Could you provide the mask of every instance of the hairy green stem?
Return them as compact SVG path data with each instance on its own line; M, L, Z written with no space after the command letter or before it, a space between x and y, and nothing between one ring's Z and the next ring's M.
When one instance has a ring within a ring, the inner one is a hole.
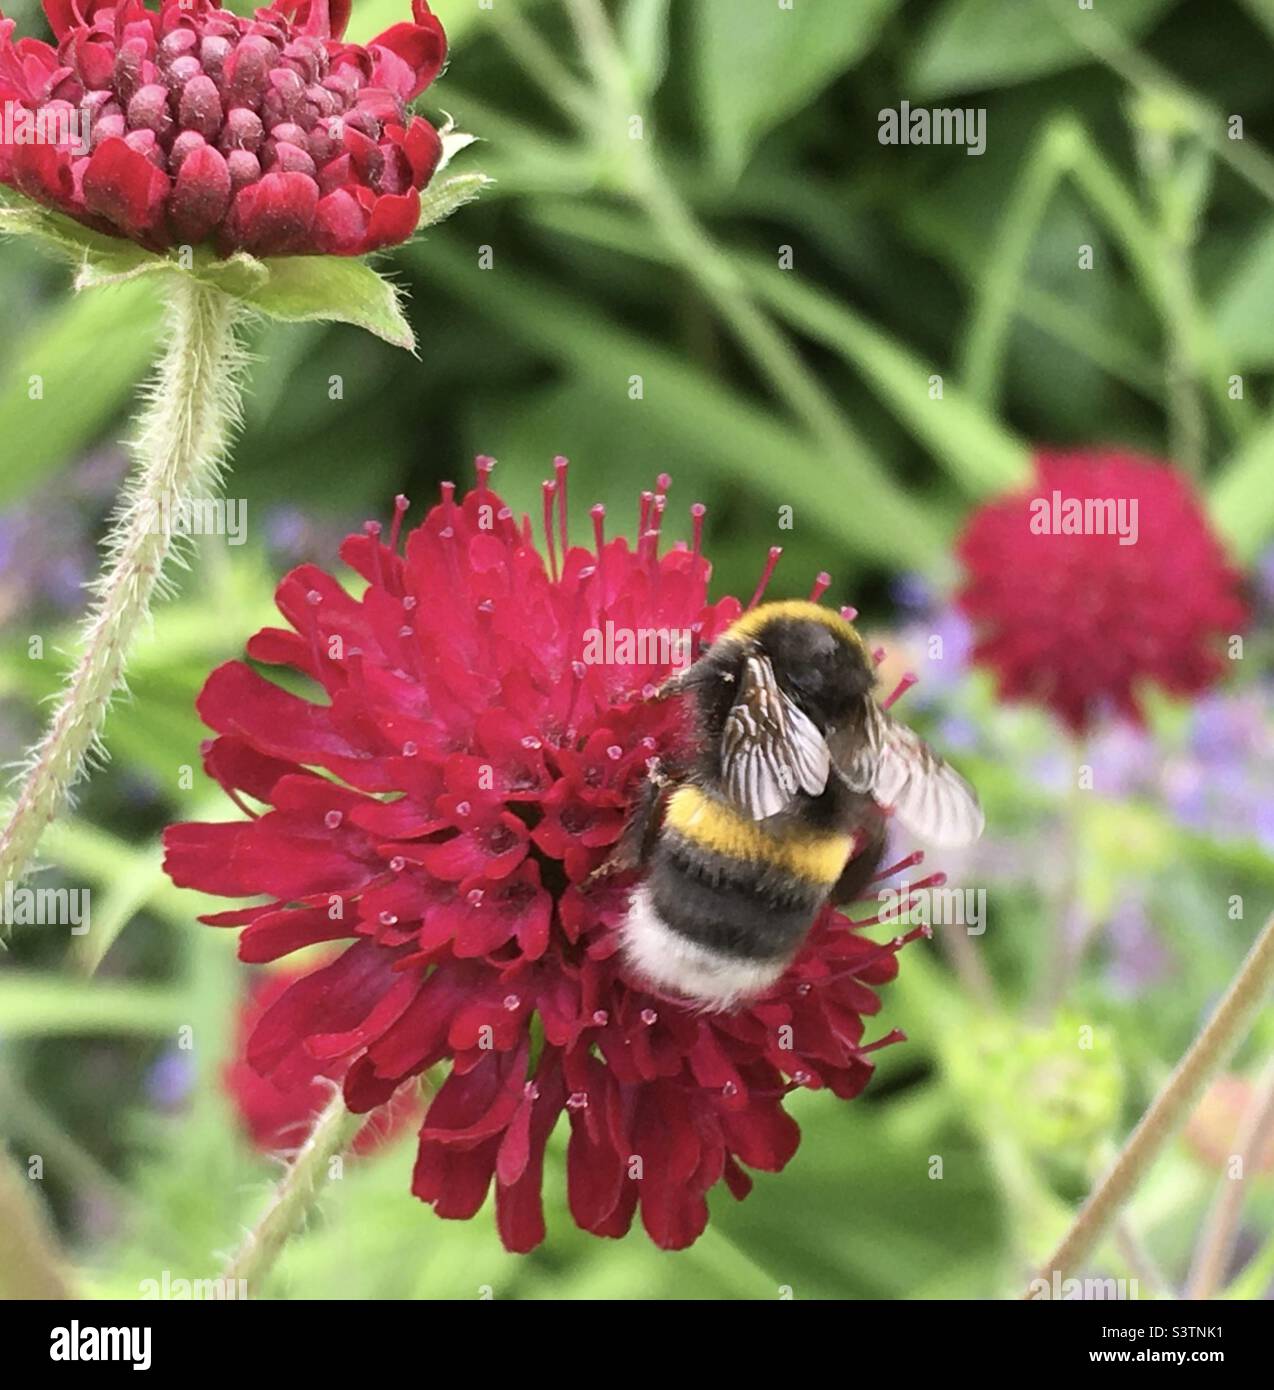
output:
M1137 1125L1116 1160L1088 1198L1061 1242L1038 1275L1048 1285L1055 1272L1061 1280L1071 1276L1090 1256L1142 1179L1187 1119L1204 1087L1224 1066L1249 1029L1274 984L1274 915L1270 916L1222 1000Z
M367 1116L351 1114L346 1108L341 1093L337 1091L327 1106L319 1115L308 1137L272 1194L269 1202L257 1223L225 1267L221 1277L226 1280L245 1280L249 1297L253 1296L273 1266L289 1238L301 1228L321 1189L331 1175L332 1162L352 1141L366 1120Z
M152 598L165 587L164 566L173 553L188 505L215 495L225 451L239 417L239 382L244 359L235 334L240 311L232 298L176 273L165 280L170 290L164 351L149 386L134 438L135 469L111 523L103 572L94 583L94 600L84 624L79 655L44 736L29 755L17 800L0 838L0 884L19 881L28 874L42 832L62 809L90 762L105 755L101 732L113 694L124 684L128 657L148 618Z

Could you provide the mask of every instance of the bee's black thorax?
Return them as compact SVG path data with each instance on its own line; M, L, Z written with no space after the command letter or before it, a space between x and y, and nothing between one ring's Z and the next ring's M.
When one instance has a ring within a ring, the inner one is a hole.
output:
M747 656L757 650L769 658L779 685L825 735L838 731L856 735L862 718L862 701L875 685L871 664L861 644L844 639L824 625L811 620L778 616L763 624L745 639L727 635L712 645L684 686L694 699L699 727L698 775L709 785L720 780L722 734L728 715L738 697L740 676ZM835 792L830 783L827 799L802 797L801 802L817 823L830 825L838 807Z

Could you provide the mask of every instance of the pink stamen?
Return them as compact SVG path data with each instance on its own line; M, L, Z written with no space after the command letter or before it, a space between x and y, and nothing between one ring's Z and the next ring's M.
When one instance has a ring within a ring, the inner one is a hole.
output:
M706 507L703 503L693 503L690 509L693 531L693 553L695 557L699 557L701 553Z
M557 488L559 532L563 564L565 564L568 548L567 474L570 462L563 456L555 456L554 461Z
M840 609L840 615L845 622L852 623L858 618L858 611L855 607L849 606L845 606Z
M661 473L657 478L656 483L656 489L657 495L662 496L666 494L670 489L672 480L669 474L665 473Z
M927 923L914 928L909 932L880 945L876 951L843 970L811 983L821 987L847 977L857 975L874 964L883 957L896 954L904 946L921 937L932 939L932 929Z
M920 864L924 861L924 851L916 850L901 860L876 874L870 881L879 882L891 877L897 873Z
M913 673L907 671L901 678L892 692L882 703L882 709L888 709L908 690L917 683L918 677Z
M391 553L397 553L402 523L410 504L408 498L401 493L396 496L394 515L392 520L389 547Z
M774 546L769 549L766 563L755 591L745 611L749 611L757 606L765 592L774 573L779 559L782 553L782 547Z
M901 1028L895 1028L881 1038L871 1044L861 1045L856 1049L859 1055L870 1053L886 1046L907 1041L907 1034Z
M374 583L376 587L384 587L381 560L381 544L380 539L382 528L380 521L370 520L364 523L363 530L372 542L371 546L374 577Z
M478 491L483 492L489 490L489 482L491 473L495 465L496 461L492 456L478 455L475 459L475 467L477 478Z
M917 900L914 895L929 888L943 886L947 880L946 874L938 871L913 884L906 885L906 898L886 914L883 910L871 918L856 922L855 927L861 927L884 924L894 920L908 912L913 903Z
M831 576L825 571L818 574L813 585L808 600L816 603L831 585Z
M587 670L583 663L579 661L573 661L569 664L572 680L570 698L564 721L566 728L568 741L574 741L577 732L572 722L573 721Z
M874 664L878 666L883 662L887 654L886 648L877 646L872 653L872 659Z
M654 495L651 491L645 490L640 493L639 510L638 537L642 536L648 528L650 510Z
M899 919L908 909L914 900L911 896L912 890L908 890L908 896L905 901L892 905L887 912L883 909L869 917L854 920L854 927L863 928L881 925L886 925Z
M315 619L309 629L310 652L314 665L314 675L316 680L325 685L324 674L325 655L323 649L318 617L315 614ZM375 568L378 573L379 568L378 563Z
M254 820L260 818L260 814L245 803L236 789L223 783L223 788L232 801L245 815Z
M656 495L653 506L653 515L651 527L651 533L654 538L654 550L657 555L662 521L667 503L666 496L661 493Z
M557 483L546 479L542 484L543 492L543 523L550 563L551 580L556 583L559 577L557 555L553 531L553 506Z
M604 523L606 512L605 504L597 503L590 508L590 514L593 521L596 553L600 562L604 545Z

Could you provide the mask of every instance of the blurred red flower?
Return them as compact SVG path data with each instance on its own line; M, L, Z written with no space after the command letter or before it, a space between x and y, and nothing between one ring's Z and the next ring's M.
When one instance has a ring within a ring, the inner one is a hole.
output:
M0 182L101 232L128 238L154 251L212 240L221 255L361 254L408 239L420 218L419 190L427 184L441 156L440 136L427 121L408 113L407 106L441 71L446 37L425 0L412 0L413 21L396 24L364 47L341 42L351 0L283 0L246 18L220 8L216 0L163 0L157 12L135 0L43 0L57 47L31 39L13 40L14 21L0 19Z
M1216 682L1224 667L1219 642L1242 627L1248 614L1239 596L1240 576L1229 564L1186 477L1166 463L1123 452L1041 453L1036 459L1036 478L1028 488L982 505L970 516L958 545L966 576L958 599L978 634L973 659L995 671L1002 697L1037 702L1052 710L1072 731L1083 731L1103 709L1140 721L1137 685L1151 682L1176 695L1194 695Z
M252 1034L263 1015L305 972L295 969L255 972L237 1015L235 1056L223 1067L223 1084L254 1146L266 1151L296 1148L304 1141L317 1115L331 1098L334 1083L341 1079L349 1063L344 1057L315 1063L313 1075L283 1089L251 1067L245 1054ZM366 1155L398 1135L407 1124L420 1117L421 1105L411 1088L404 1088L370 1118L353 1143L355 1153Z
M783 981L736 1013L705 1015L628 983L615 951L632 877L588 881L619 836L651 760L690 736L679 702L647 700L667 667L584 663L586 632L616 628L687 631L707 643L741 611L735 598L707 602L709 567L698 546L703 508L695 507L695 544L659 552L664 495L644 494L637 543L603 538L604 509L594 508L595 548L567 547L564 460L545 493L546 560L488 483L490 460L479 460L478 487L458 501L451 484L399 554L400 497L388 545L373 522L341 554L368 586L356 599L321 569L303 565L282 580L276 599L291 627L258 632L247 655L309 676L327 698L320 704L281 688L241 661L213 672L198 705L217 737L205 747L205 766L247 815L234 823L173 825L166 834L166 867L176 884L231 897L266 894L272 901L203 919L242 928L241 958L264 963L320 941L352 941L337 959L296 981L265 1011L246 1049L249 1064L284 1087L313 1075L316 1062L346 1064L345 1099L355 1112L382 1105L405 1080L447 1060L452 1063L422 1125L412 1190L445 1217L472 1217L494 1183L497 1225L508 1249L526 1252L545 1236L540 1186L547 1140L564 1110L570 1121L566 1174L571 1212L581 1228L606 1237L626 1233L638 1206L648 1234L665 1249L689 1246L707 1225L706 1192L722 1179L738 1199L752 1186L743 1167L779 1171L795 1153L800 1131L782 1107L786 1092L802 1085L853 1098L872 1075L871 1051L899 1034L863 1045L864 1018L880 1008L872 988L893 978L902 937L877 945L828 908Z

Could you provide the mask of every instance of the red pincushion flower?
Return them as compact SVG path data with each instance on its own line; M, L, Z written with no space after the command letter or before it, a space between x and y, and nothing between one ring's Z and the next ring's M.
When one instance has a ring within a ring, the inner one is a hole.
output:
M967 574L958 600L979 634L973 657L996 672L1003 697L1041 702L1078 733L1103 709L1112 709L1140 723L1137 684L1151 681L1180 696L1198 693L1215 681L1223 668L1218 639L1236 631L1247 619L1238 581L1187 480L1167 463L1129 454L1099 452L1038 455L1036 480L1029 488L983 505L970 517L958 546ZM1117 525L1132 543L1121 543Z
M412 0L413 22L396 24L364 47L341 42L352 0L281 0L248 18L220 9L218 0L163 0L157 13L136 0L43 0L58 46L13 37L14 23L0 16L0 105L10 117L0 129L0 182L101 232L130 239L152 250L211 241L223 257L240 250L261 256L312 254L358 255L408 239L419 221L420 195L441 158L441 137L427 121L409 114L406 106L437 76L445 56L445 36L425 0Z
M293 969L256 973L238 1011L236 1053L223 1069L223 1083L254 1146L265 1151L294 1148L304 1140L316 1116L331 1096L333 1083L341 1080L349 1059L341 1058L314 1062L312 1076L282 1090L248 1063L246 1053L250 1038L262 1016L305 972ZM396 1093L389 1103L368 1120L353 1143L355 1153L367 1155L397 1135L414 1117L418 1119L421 1107L409 1086Z
M266 895L271 901L203 919L243 928L241 958L263 963L319 941L349 941L341 956L293 983L259 1021L246 1052L252 1066L285 1087L340 1058L347 1104L357 1113L384 1103L406 1079L451 1061L422 1126L412 1190L445 1217L472 1217L495 1181L497 1226L508 1249L526 1252L545 1236L540 1193L546 1142L564 1110L571 1128L566 1161L570 1208L579 1226L598 1235L623 1235L639 1204L646 1231L663 1248L687 1247L705 1229L708 1191L721 1179L739 1199L751 1188L743 1165L776 1172L793 1156L800 1135L782 1100L797 1085L855 1097L872 1074L871 1051L899 1034L863 1045L864 1019L880 1007L871 987L892 979L902 938L877 945L828 908L785 978L766 995L731 1014L703 1015L625 980L615 948L631 880L589 879L618 838L651 761L690 736L681 702L645 699L668 671L659 665L584 664L588 630L687 630L706 643L741 611L735 598L707 602L708 564L698 548L703 508L695 507L695 545L658 553L663 495L644 494L638 545L602 538L603 509L595 507L596 549L566 547L565 461L545 494L548 564L489 485L490 460L479 460L478 487L458 501L452 486L398 552L402 497L387 546L376 523L344 543L342 557L368 584L357 599L321 570L304 565L282 580L276 599L291 627L258 632L248 656L305 673L327 697L321 704L285 690L242 661L215 670L199 698L200 713L218 736L205 747L205 765L247 815L234 823L173 825L166 834L166 868L176 884L226 896ZM556 496L561 552L551 530Z

